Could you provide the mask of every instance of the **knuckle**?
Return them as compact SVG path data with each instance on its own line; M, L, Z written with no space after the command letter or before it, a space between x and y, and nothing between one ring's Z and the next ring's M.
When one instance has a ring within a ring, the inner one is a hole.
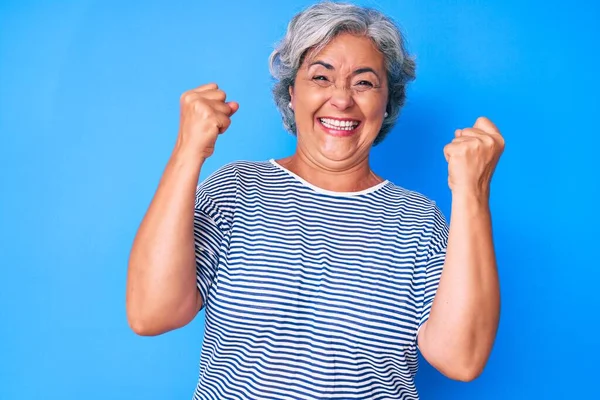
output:
M496 143L494 139L490 136L486 136L488 135L480 137L480 142L482 146L489 147L495 147Z
M483 141L482 137L473 137L473 139L468 142L473 149L479 149L483 147L484 147L484 139Z
M197 113L205 113L207 112L207 108L204 103L204 102L198 100L194 102L193 101L192 107L193 111Z
M226 93L222 90L220 89L216 92L218 100L223 101L226 99Z
M188 105L193 103L197 98L196 94L195 93L190 91L185 91L181 96L180 100L182 104Z
M188 102L190 95L190 93L186 91L187 92L182 93L180 97L180 101L182 104L186 104Z

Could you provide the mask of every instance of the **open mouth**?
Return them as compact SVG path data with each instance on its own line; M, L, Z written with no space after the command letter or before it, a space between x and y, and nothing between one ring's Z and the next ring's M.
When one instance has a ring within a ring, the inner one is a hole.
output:
M322 118L317 118L317 119L321 126L325 128L328 133L338 136L342 136L349 135L355 132L357 128L361 122L357 120L349 119L337 119L324 117Z

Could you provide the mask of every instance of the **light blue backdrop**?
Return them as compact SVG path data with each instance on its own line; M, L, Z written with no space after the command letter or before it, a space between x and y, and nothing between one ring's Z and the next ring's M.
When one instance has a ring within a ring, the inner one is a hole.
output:
M239 159L259 160L288 155L294 150L294 139L283 131L271 98L267 58L293 14L305 7L309 1L53 1L0 1L0 252L0 399L190 399L196 382L205 313L185 328L157 337L137 337L128 327L125 314L126 267L132 239L151 199L177 136L180 93L213 80L242 105L229 131L218 140L216 153L204 166L201 179L224 163ZM449 217L450 199L442 147L453 138L454 129L472 125L478 115L488 115L501 129L508 143L492 184L492 208L503 301L501 323L496 345L484 374L471 384L451 382L423 363L417 379L423 399L526 399L591 398L597 394L599 305L595 293L598 287L599 191L598 167L599 127L599 6L591 1L491 1L373 0L360 3L380 7L402 25L418 64L418 78L410 88L408 101L397 127L373 154L373 170L398 184L435 198Z

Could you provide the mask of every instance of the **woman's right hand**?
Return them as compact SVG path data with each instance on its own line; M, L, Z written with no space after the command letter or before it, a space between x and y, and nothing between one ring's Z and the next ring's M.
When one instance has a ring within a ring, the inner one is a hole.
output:
M231 101L226 102L226 93L219 89L217 84L209 83L183 93L180 99L180 124L177 142L177 147L185 152L191 152L201 158L203 161L212 155L218 135L226 131L231 122L230 118L239 108L239 103Z

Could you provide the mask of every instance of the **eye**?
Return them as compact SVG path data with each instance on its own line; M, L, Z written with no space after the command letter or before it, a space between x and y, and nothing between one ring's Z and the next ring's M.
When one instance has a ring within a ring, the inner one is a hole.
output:
M327 76L321 75L316 75L312 77L312 82L320 87L326 88L332 85L332 83L328 78Z
M364 87L374 87L374 84L371 82L366 80L362 80L358 82L357 83L356 85Z

